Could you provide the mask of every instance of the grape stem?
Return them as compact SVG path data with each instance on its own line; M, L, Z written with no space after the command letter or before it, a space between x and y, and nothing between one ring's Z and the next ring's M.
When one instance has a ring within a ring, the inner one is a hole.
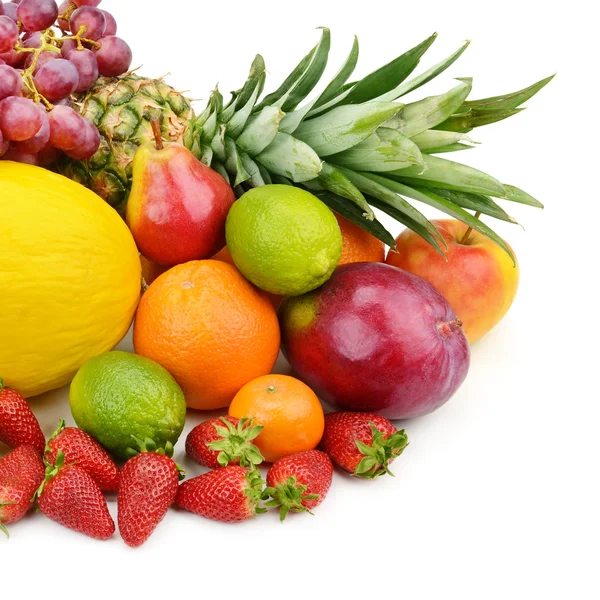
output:
M85 25L81 25L78 30L77 34L70 36L66 36L60 37L61 41L72 39L77 41L77 50L81 51L84 50L83 43L87 43L98 49L101 45L97 42L93 40L83 37L87 29Z

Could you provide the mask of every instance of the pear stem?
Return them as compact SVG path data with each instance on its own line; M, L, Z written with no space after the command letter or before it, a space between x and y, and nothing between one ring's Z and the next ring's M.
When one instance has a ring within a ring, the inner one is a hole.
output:
M162 133L159 121L156 117L151 120L151 125L155 139L155 143L158 150L162 150L164 147L162 139Z
M462 238L459 242L459 244L464 245L466 245L472 232L472 227L469 227ZM479 218L481 214L480 212L476 212L475 217L475 218Z

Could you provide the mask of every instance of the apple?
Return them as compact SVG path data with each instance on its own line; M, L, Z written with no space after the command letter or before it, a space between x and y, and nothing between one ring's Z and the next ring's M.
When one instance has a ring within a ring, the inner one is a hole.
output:
M449 219L432 221L449 246L445 251L446 261L422 238L411 230L404 230L396 240L397 253L389 251L386 262L419 276L431 283L445 296L462 322L465 333L470 343L476 342L494 327L508 311L516 295L519 281L519 269L507 253L488 238L473 230L466 236L468 226L456 220Z

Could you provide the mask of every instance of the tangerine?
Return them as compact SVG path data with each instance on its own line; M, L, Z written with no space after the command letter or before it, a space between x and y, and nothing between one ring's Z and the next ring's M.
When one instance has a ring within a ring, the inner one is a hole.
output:
M316 395L306 384L292 377L278 374L271 374L257 378L243 386L235 396L229 408L229 416L253 418L256 425L262 425L264 428L254 442L261 451L267 462L274 462L286 456L313 449L320 443L324 430L324 414L323 409Z
M338 214L335 214L342 234L342 252L339 264L340 265L358 262L383 262L385 258L385 246L380 240L363 229Z

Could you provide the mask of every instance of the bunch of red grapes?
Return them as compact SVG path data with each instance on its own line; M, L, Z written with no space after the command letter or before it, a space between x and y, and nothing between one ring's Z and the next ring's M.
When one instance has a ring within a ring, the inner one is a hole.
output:
M0 4L0 159L45 166L55 163L61 152L76 160L89 159L98 149L100 142L99 132L94 124L80 115L72 108L71 95L89 90L100 76L113 77L121 75L129 70L133 55L128 44L116 35L117 25L112 14L98 8L101 0L66 0L58 7L56 0L11 0Z

